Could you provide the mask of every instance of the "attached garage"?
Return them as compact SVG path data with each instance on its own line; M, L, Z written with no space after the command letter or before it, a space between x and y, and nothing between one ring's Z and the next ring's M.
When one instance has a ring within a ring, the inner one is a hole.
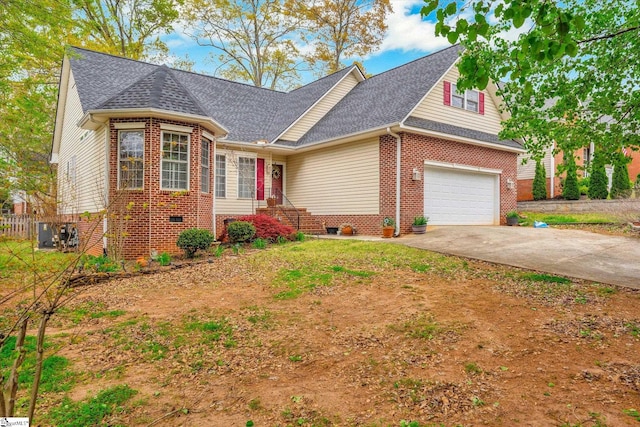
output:
M499 216L500 198L499 184L501 171L454 164L436 163L425 162L424 177L424 212L429 218L429 225L490 225L499 224L500 220Z

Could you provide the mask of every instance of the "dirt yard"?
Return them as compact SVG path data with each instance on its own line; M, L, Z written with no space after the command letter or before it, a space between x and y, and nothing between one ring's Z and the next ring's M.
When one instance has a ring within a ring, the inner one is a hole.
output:
M272 247L265 251L249 250L238 256L227 255L195 266L169 272L107 282L85 290L69 309L87 307L121 315L88 317L75 322L62 315L49 333L68 342L58 353L70 359L83 377L68 394L77 401L113 385L126 384L139 392L123 413L111 418L108 425L147 426L245 426L249 420L256 426L400 426L402 420L419 422L419 426L613 426L638 425L640 418L640 300L637 292L449 257L384 243L313 241Z

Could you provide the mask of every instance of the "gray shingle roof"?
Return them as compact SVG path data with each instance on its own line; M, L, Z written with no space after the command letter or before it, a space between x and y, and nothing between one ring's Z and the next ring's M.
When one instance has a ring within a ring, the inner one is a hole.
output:
M512 148L517 148L522 149L523 147L520 143L514 140L502 140L496 135L461 127L443 123L416 117L410 115L404 123L405 125L421 129L429 130L437 132L476 140L504 146Z
M287 93L265 89L204 75L178 70L73 47L70 57L71 66L84 112L99 109L153 108L209 117L229 130L228 140L250 142L262 139L273 141L339 81L354 68L349 67ZM402 121L456 61L462 48L453 46L367 79L357 85L297 142L277 140L275 144L290 147L301 146L398 123ZM498 144L514 148L522 148L516 141L501 141L497 136L410 116L406 121L407 125Z
M205 116L206 114L199 104L181 84L177 82L169 68L165 66L160 66L146 76L143 77L133 83L128 87L98 107L98 109L154 108L201 116Z
M423 97L455 62L463 48L456 45L374 76L364 81L357 86L344 98L308 132L298 141L298 145L316 142L400 122L404 119Z

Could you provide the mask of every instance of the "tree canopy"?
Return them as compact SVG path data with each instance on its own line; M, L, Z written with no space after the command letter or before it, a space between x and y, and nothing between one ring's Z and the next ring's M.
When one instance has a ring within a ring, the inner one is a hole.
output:
M534 158L540 158L554 140L558 149L568 152L593 142L606 159L613 160L622 147L640 148L640 46L640 9L636 0L570 0L559 2L540 0L472 0L462 5L452 0L425 0L427 4L422 10L423 17L435 13L437 34L447 37L451 43L459 42L467 47L459 64L461 88L485 88L490 80L501 83L500 88L511 117L500 136L507 138L522 137Z
M344 67L343 61L345 57L357 56L362 57L372 52L381 44L383 37L387 30L386 17L392 10L390 0L312 0L299 2L303 17L307 20L310 33L306 38L312 38L312 52L307 58L312 68L321 74L334 72Z

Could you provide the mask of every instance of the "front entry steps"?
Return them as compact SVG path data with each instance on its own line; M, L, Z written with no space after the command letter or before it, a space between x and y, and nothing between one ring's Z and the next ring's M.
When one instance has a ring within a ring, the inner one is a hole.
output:
M290 208L279 205L274 207L268 207L256 208L256 214L264 214L279 219L282 223L298 229L297 216L299 213L299 231L300 231L306 234L317 235L326 234L326 230L323 228L321 223L310 213L304 208Z

